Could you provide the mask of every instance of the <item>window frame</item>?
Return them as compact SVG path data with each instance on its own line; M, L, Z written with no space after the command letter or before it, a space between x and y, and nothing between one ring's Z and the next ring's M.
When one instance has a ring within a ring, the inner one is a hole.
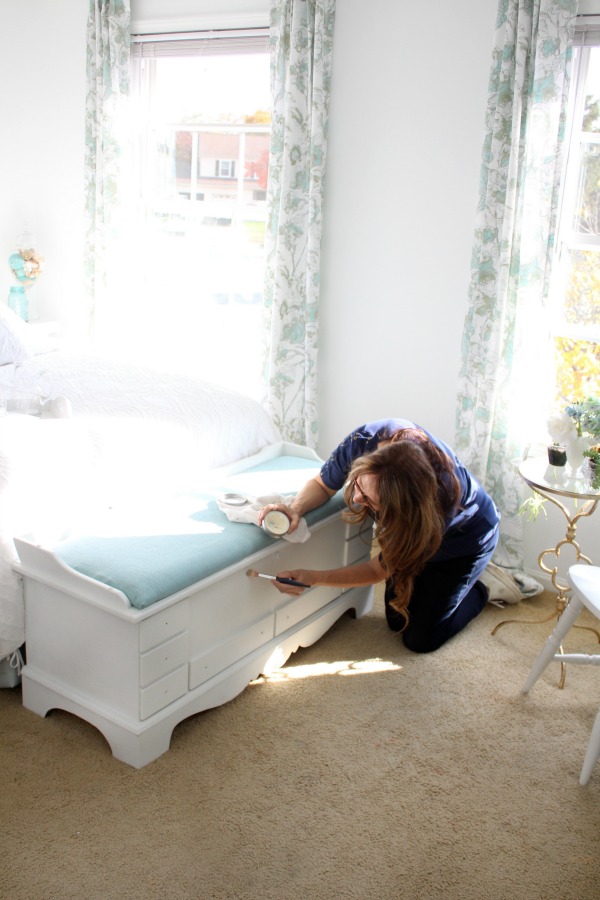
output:
M565 137L565 149L562 172L559 205L556 226L556 245L551 277L550 296L550 338L554 347L559 339L600 345L600 324L571 323L567 321L565 300L569 282L569 260L571 251L581 250L598 253L598 262L600 266L600 235L575 230L575 207L585 150L589 146L600 146L600 133L582 131L581 127L585 108L586 91L591 52L597 47L600 53L600 16L578 17L574 41L572 72ZM560 381L559 368L557 363L557 389Z

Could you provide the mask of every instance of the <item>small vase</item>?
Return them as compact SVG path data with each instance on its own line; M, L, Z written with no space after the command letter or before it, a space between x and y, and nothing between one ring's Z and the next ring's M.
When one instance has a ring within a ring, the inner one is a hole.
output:
M26 291L23 286L12 286L9 291L8 306L22 318L26 323L28 320L28 300Z
M573 476L580 474L581 467L585 458L584 453L591 445L591 439L586 437L578 437L569 440L566 445L567 458L568 468Z

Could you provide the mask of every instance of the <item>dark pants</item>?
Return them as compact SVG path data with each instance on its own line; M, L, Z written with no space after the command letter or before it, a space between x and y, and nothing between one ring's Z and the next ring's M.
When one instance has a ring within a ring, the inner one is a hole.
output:
M498 536L497 530L487 542L485 547L476 555L437 562L430 562L415 580L414 587L408 607L409 623L402 635L405 646L415 652L424 653L434 651L459 632L480 613L487 603L488 591L477 579L489 562L497 544ZM406 622L404 616L391 608L390 602L394 597L392 585L388 580L385 592L385 609L388 626L395 631L400 631Z

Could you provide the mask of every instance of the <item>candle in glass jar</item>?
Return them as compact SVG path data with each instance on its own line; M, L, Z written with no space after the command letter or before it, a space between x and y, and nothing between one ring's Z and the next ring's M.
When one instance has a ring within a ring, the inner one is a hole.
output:
M556 444L548 447L548 457L550 465L559 466L564 466L567 461L567 456L565 448Z

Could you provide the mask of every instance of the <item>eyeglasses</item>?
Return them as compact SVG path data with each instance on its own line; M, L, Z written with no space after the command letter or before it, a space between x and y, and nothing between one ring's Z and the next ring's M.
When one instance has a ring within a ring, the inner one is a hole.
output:
M378 513L373 507L370 499L363 491L358 479L353 479L351 486L351 497L353 505L366 508L373 519L377 519ZM357 490L361 498L360 500L356 499L355 496Z

